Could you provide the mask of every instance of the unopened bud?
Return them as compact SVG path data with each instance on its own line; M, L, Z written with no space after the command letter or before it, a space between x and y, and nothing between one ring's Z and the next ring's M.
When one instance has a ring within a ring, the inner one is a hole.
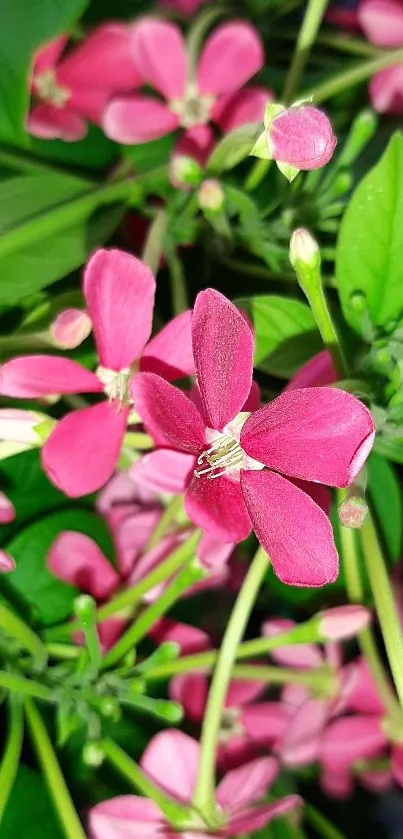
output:
M16 516L16 512L14 506L8 497L4 493L0 491L0 524L7 524L13 521Z
M101 766L105 758L105 754L103 749L101 743L94 741L88 741L84 746L82 752L82 758L84 763L88 766L93 767L97 767Z
M94 599L90 595L82 594L75 599L74 604L74 610L75 614L82 624L86 624L95 621L96 615L96 604Z
M346 606L335 607L321 612L318 616L320 621L319 626L319 631L324 641L342 641L353 637L367 627L371 619L371 614L369 610L363 606L359 605L344 605Z
M0 549L0 573L8 573L14 571L16 566L13 558L8 554L4 551Z
M301 105L292 107L283 111L274 118L269 128L268 135L269 150L272 158L277 162L286 164L297 170L310 170L323 167L330 161L337 143L330 121L325 113L311 105Z
M219 181L215 179L205 179L201 185L199 190L198 197L199 205L200 209L212 212L219 212L223 209L224 203L224 191Z
M338 507L338 514L340 522L344 527L357 529L362 526L368 513L368 506L364 498L358 495L347 497Z
M174 154L169 167L169 177L173 186L178 189L188 189L199 185L203 176L203 170L197 161L193 158L189 156L180 154Z
M102 716L114 722L118 722L121 716L121 711L120 707L118 703L114 698L110 697L103 697L100 703L99 709Z
M54 427L55 421L50 419L46 414L34 411L28 411L21 409L12 409L6 408L0 410L0 440L16 443L26 444L26 448L39 445L42 441L41 435L37 433L37 428L48 422Z
M292 234L290 241L289 256L291 264L295 269L301 263L309 267L316 267L320 262L320 252L318 244L309 231L304 228L297 228Z
M90 334L92 327L92 322L86 312L79 309L69 308L59 313L53 322L50 327L50 333L54 344L61 349L73 349L79 346Z

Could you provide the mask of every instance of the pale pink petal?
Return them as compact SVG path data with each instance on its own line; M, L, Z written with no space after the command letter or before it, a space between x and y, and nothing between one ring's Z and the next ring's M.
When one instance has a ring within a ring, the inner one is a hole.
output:
M274 819L281 818L291 812L300 809L303 803L301 798L296 795L289 795L271 804L263 804L257 807L251 808L242 813L238 814L231 818L228 827L224 828L223 834L230 837L259 830Z
M319 667L324 664L323 654L319 646L312 644L297 644L294 646L290 645L282 646L270 651L269 654L279 665L300 669L307 669ZM266 637L271 637L283 634L297 626L292 620L278 618L266 620L262 627L262 634Z
M2 549L0 549L0 573L9 573L15 570L16 565L14 559L7 553Z
M91 595L97 600L106 599L119 584L119 575L111 563L105 556L95 541L83 533L72 531L62 531L52 545L47 556L47 565L52 574L82 591Z
M80 88L99 90L109 94L131 90L141 85L141 77L132 54L130 29L127 25L117 22L110 22L97 27L69 52L68 56L62 61L58 68L58 78L61 84L71 89Z
M33 411L26 411L22 409L5 408L0 410L0 440L24 443L29 444L38 444L38 436L35 431L34 428L46 419L46 415ZM0 369L0 383L1 381L1 367Z
M265 471L243 471L241 475L241 483L246 505L256 534L262 546L271 558L274 571L281 581L296 586L321 586L336 580L338 572L338 557L334 542L332 528L328 518L312 499L293 484L276 473Z
M381 113L387 113L399 115L403 112L403 63L383 69L374 75L369 84L369 91L372 104L375 110Z
M249 535L251 528L251 523L242 494L240 483L223 476L211 480L193 477L185 496L185 510L192 522L210 532L216 538L224 542L240 542Z
M247 454L266 465L287 475L305 480L341 487L351 483L362 467L372 447L375 433L371 414L365 406L349 393L329 387L316 387L285 392L272 402L249 417L242 429L240 443Z
M221 94L233 92L242 87L263 66L264 60L263 45L259 34L251 24L235 20L216 28L207 40L200 58L197 74L198 87L203 94Z
M285 390L300 389L317 386L315 387L330 385L337 381L337 375L334 368L331 356L328 350L323 350L303 365L287 384Z
M209 571L217 571L223 567L228 561L234 549L234 544L220 541L213 535L209 533L204 533L199 543L197 550L197 555L203 567Z
M278 769L277 760L271 757L263 757L250 762L245 765L227 773L217 788L216 796L218 804L224 809L229 809L234 815L263 797L269 790L275 779Z
M175 534L164 536L156 546L136 559L129 577L128 582L131 586L135 585L157 567L174 551L181 545L181 538ZM164 581L147 592L143 597L144 602L154 602L160 595L165 586L167 581Z
M157 494L180 494L184 492L194 467L194 456L183 452L179 452L168 449L158 449L145 455L133 464L130 470L130 475L133 480L143 485Z
M140 373L133 377L131 384L131 393L134 400L136 409L156 444L196 454L200 453L206 446L205 427L201 417L193 403L184 393L154 373Z
M252 740L269 748L284 734L289 724L290 718L290 713L286 706L281 702L263 702L246 706L242 709L241 722L247 733Z
M7 524L13 521L16 516L16 512L13 504L4 492L0 491L0 524Z
M154 506L156 501L155 497L155 493L148 490L140 484L131 479L128 473L119 471L111 479L98 495L96 505L97 509L101 514L106 515L114 510L123 508L130 511L136 509L136 505L149 505Z
M158 785L171 795L183 802L189 801L193 793L198 765L200 747L198 742L191 737L179 730L167 730L159 733L152 738L141 759L141 767L151 778Z
M151 333L155 291L155 280L150 270L140 259L122 251L98 249L88 262L84 277L84 292L90 317L92 322L95 339L101 364L105 367L117 371L127 368L137 359L144 347Z
M300 684L288 683L284 687L281 693L281 702L285 705L287 710L292 713L304 703L309 697L309 692L306 686Z
M354 778L349 768L341 768L333 766L325 766L322 771L321 780L321 786L323 790L329 797L337 799L344 799L349 797L353 794L354 788Z
M83 139L87 133L87 126L85 120L80 116L73 112L69 111L68 107L62 108L58 108L50 104L42 103L33 107L27 118L27 130L33 135L42 139L60 139L66 142L74 142Z
M209 684L206 676L200 673L187 674L183 673L178 675L171 680L169 687L169 697L182 705L186 717L194 723L200 723L203 718L208 694Z
M371 714L382 715L385 710L382 702L377 691L375 683L365 658L361 658L353 663L354 671L354 679L352 683L348 698L347 706L350 711L361 714Z
M130 574L139 555L144 549L147 542L161 517L162 512L162 508L150 509L140 507L138 510L134 509L132 513L127 514L116 528L115 538L117 543L119 555L119 568L122 574L126 576Z
M403 8L400 0L361 0L358 9L358 20L368 40L375 45L384 48L395 48L400 47L403 43Z
M392 767L393 775L397 783L403 788L403 744L394 744L392 750Z
M219 126L224 133L227 133L242 125L252 123L263 122L266 107L274 98L272 92L264 88L255 87L247 89L240 90L235 93L226 94L220 97L214 106L212 113L212 118Z
M176 316L156 335L151 339L143 351L140 361L140 371L157 373L169 381L182 378L194 374L195 370L192 347L191 332L192 312L188 310Z
M92 392L102 392L103 386L97 376L71 359L47 355L20 356L7 362L0 367L0 395L22 398L37 398L49 395Z
M312 698L308 698L295 712L290 720L284 735L276 747L276 751L284 763L290 766L301 766L309 764L317 759L321 740L329 714L328 707L328 702Z
M98 90L88 89L84 88L71 90L68 102L68 111L84 119L92 122L97 125L101 125L104 110L110 99L110 95L107 90Z
M188 157L199 163L203 168L210 154L213 149L215 142L214 134L210 126L206 125L197 125L188 129L180 136L178 141L175 146L173 154L176 157Z
M362 606L350 604L333 608L320 612L320 632L323 637L328 640L339 641L351 638L363 629L368 626L371 619L371 614L369 610Z
M164 617L157 622L153 627L150 633L154 640L159 644L169 641L179 644L181 655L189 655L206 650L211 648L211 643L208 635L201 629L172 620L168 618Z
M73 308L69 308L60 312L52 322L50 326L50 333L53 343L58 347L62 349L73 349L79 346L89 335L92 329L92 323L86 312L82 310Z
M54 69L67 43L69 38L68 34L57 37L39 49L34 58L35 62L34 67L34 75L38 75L48 71Z
M208 289L198 294L193 311L192 328L193 351L199 388L204 408L206 423L212 428L220 430L241 411L250 391L252 383L254 343L253 334L247 322L237 308L220 293L212 289Z
M152 17L146 17L132 28L132 51L137 65L140 69L144 81L163 95L168 100L179 98L183 95L186 83L187 65L184 39L179 27L167 21L163 21Z
M105 652L112 648L119 639L123 633L128 621L121 617L113 616L97 624L97 628L102 651Z
M267 688L266 684L258 681L248 680L232 679L229 686L226 697L225 704L226 708L234 707L239 708L251 702L264 694Z
M124 144L140 144L157 139L176 130L179 126L179 119L166 105L151 97L145 96L115 97L106 108L103 115L102 125L106 136L115 141Z
M52 482L69 497L79 497L95 491L105 484L115 469L127 423L128 409L117 410L116 406L105 401L97 405L75 411L63 418L53 431L42 449L42 462L44 470Z
M382 730L381 720L375 716L353 716L337 719L328 726L321 740L320 753L320 759L329 767L340 769L347 768L359 759L368 759L375 756L387 743L387 739Z
M113 798L102 802L91 808L89 812L89 825L91 839L141 839L164 839L163 827L164 823L164 817L155 803L148 799L130 795Z

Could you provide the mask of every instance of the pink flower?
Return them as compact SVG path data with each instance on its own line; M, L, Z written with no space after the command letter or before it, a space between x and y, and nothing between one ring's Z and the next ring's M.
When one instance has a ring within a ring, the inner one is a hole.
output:
M15 570L16 565L14 559L8 554L4 550L0 549L0 573L9 573Z
M331 159L337 143L330 121L324 112L310 105L300 105L285 110L274 118L268 130L268 138L269 150L273 159L279 163L286 164L298 170L311 170L325 166Z
M187 16L192 16L198 11L199 7L205 4L208 0L160 0L160 5L174 10L179 12Z
M143 80L161 94L166 102L144 95L115 97L106 108L103 118L103 127L108 137L122 143L141 143L158 138L181 127L187 129L205 124L212 120L226 131L241 119L253 117L261 119L270 94L260 89L240 90L247 81L262 67L264 59L262 43L258 34L251 25L238 21L221 25L209 36L201 54L195 78L191 78L188 72L185 42L179 28L172 23L147 17L132 28L132 49L136 65L141 68Z
M6 524L10 523L14 520L16 516L16 512L13 504L10 500L5 494L5 493L0 491L0 524Z
M209 289L197 295L192 321L193 350L201 402L200 409L183 393L157 375L141 373L133 378L131 388L136 407L157 446L190 453L195 457L194 471L185 494L185 508L190 519L223 541L240 541L247 537L253 527L261 544L271 557L275 571L283 581L296 585L322 585L337 578L338 559L330 523L325 513L293 480L313 481L335 486L345 486L351 483L363 464L373 444L374 426L369 411L350 394L331 388L312 388L285 392L270 404L257 410L250 409L247 402L252 384L254 341L250 326L240 312L219 292Z
M73 349L80 345L89 335L92 329L92 323L85 311L78 309L70 308L60 312L53 321L50 327L50 334L54 345L62 349Z
M379 47L393 49L403 45L403 6L400 0L361 0L358 10L358 20L369 41ZM369 91L372 104L375 109L382 113L400 114L403 110L403 62L381 70L373 76L370 82Z
M100 124L102 112L112 96L136 88L142 83L130 50L129 28L121 23L107 23L97 28L81 43L70 51L66 57L62 56L68 40L67 34L59 37L40 50L35 59L31 87L35 101L28 118L28 129L33 135L46 139L60 138L66 141L80 140L87 134L87 121Z
M266 690L267 684L255 681L232 680L227 695L221 722L218 752L218 761L221 769L232 768L256 757L263 748L269 749L284 733L290 717L285 704L273 701L256 702ZM201 726L204 715L208 692L209 682L207 676L200 673L180 674L172 679L169 688L170 697L182 705L185 713L191 722Z
M106 393L108 400L70 413L59 422L42 449L42 464L48 476L58 488L71 497L77 497L95 491L105 484L115 469L130 414L131 404L129 385L133 369L153 370L170 379L179 378L192 373L194 368L190 340L190 312L185 312L172 320L150 341L155 289L155 280L147 266L138 259L121 251L100 249L90 259L84 274L84 294L93 329L100 365L94 374L72 360L60 357L43 355L19 357L5 363L0 370L0 394L19 398L38 398L53 394L88 393Z
M89 816L90 839L112 839L133 839L171 839L182 836L186 839L202 839L206 834L212 839L223 837L233 837L258 830L275 818L283 816L300 806L302 800L297 796L291 795L270 804L255 804L266 794L273 782L277 773L277 762L272 758L268 757L255 760L238 769L228 772L217 787L216 798L222 822L215 833L207 828L200 817L178 832L173 829L153 801L136 796L122 796L102 802L91 809ZM182 732L170 730L162 732L153 737L144 754L141 763L143 770L172 798L182 804L190 803L195 784L200 750L198 742Z

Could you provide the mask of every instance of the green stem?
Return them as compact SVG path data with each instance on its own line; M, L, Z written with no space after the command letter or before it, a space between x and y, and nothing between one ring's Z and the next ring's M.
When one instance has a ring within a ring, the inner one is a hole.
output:
M41 767L54 803L55 811L67 839L86 839L86 835L72 800L53 748L52 743L37 707L32 701L27 699L25 703L25 710L28 725L38 758Z
M394 601L392 589L386 567L382 550L373 520L369 513L359 532L366 568L370 583L387 655L397 693L401 707L403 708L403 637Z
M53 690L49 687L41 683L4 671L0 671L0 687L12 692L20 693L24 695L29 696L47 701L54 702L55 700L55 695Z
M49 657L54 659L69 660L74 660L80 657L81 652L81 648L77 646L67 644L59 643L47 643L46 646L48 653Z
M156 546L171 528L171 524L176 521L178 515L183 509L183 495L174 496L170 502L167 505L162 515L148 541L146 545L145 552L146 553Z
M309 0L298 36L294 53L286 79L283 93L281 98L287 105L292 103L295 94L297 90L320 26L329 0Z
M152 438L145 433L139 432L127 432L124 437L124 441L123 442L124 446L135 449L141 451L147 451L153 448L154 444Z
M299 670L287 668L258 666L252 665L234 665L231 676L242 680L251 681L257 680L268 684L277 685L281 685L290 683L295 684L300 684L314 689L323 689L327 694L327 685L329 685L329 692L334 682L334 675L332 669L327 666L320 667L313 670Z
M164 242L167 224L167 216L165 210L159 210L149 228L147 237L142 254L142 260L150 269L155 276L158 272L161 259L164 249Z
M262 181L266 175L270 167L272 161L270 160L258 159L260 160L255 161L253 165L251 170L245 180L244 185L246 192L251 192L255 190L259 185Z
M189 308L186 281L182 263L175 249L173 251L167 254L167 258L171 284L171 294L172 310L174 315L177 315Z
M29 652L34 659L37 669L42 669L46 665L47 657L47 652L46 647L36 633L15 613L8 609L4 604L0 604L0 627L9 635L15 638L18 642L21 648Z
M396 64L403 63L403 48L396 50L383 52L377 57L357 65L352 66L334 76L327 81L303 92L300 99L313 98L315 104L319 104L339 93L369 79L376 73L385 68Z
M6 808L18 771L23 739L23 707L19 698L10 695L9 706L9 723L8 736L0 767L0 827Z
M307 823L312 826L319 835L325 839L347 839L323 814L312 805L305 800L304 807L304 813Z
M2 166L29 175L66 175L65 171L49 164L40 161L32 157L27 157L4 148L0 146L0 166ZM85 180L80 174L80 179Z
M195 806L208 817L214 815L215 805L214 791L215 785L215 769L217 745L222 713L237 650L245 630L258 593L268 568L270 559L260 546L250 566L230 617L225 633L211 684L204 717L201 736L201 747L197 780L193 800Z

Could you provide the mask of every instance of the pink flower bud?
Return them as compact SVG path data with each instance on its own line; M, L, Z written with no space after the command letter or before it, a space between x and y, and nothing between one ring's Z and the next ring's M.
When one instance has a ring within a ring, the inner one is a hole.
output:
M188 155L180 154L175 154L171 160L169 168L169 177L172 184L175 188L180 189L188 190L199 184L202 179L203 175L202 169L198 162Z
M218 212L222 210L224 203L224 194L223 189L219 181L215 179L205 179L202 184L199 191L199 207L203 210L207 210L213 212Z
M37 431L46 423L49 423L51 429L55 422L44 413L28 410L9 408L0 409L0 441L5 441L21 445L21 450L38 445L42 442L42 434Z
M346 606L335 607L321 612L319 616L320 620L319 630L324 641L341 641L353 637L362 630L369 624L371 617L369 610L362 606L358 605L344 605Z
M11 556L4 551L0 549L0 573L7 573L11 572L15 570L15 562Z
M92 324L90 319L86 312L78 309L70 308L59 313L51 325L50 330L52 339L55 345L63 349L73 349L80 345L89 335L92 328Z
M359 496L347 497L338 507L338 514L340 522L344 527L357 529L362 526L368 513L368 506L366 503L365 499Z
M0 524L7 524L11 522L15 519L16 514L14 506L7 496L2 492L0 490Z
M268 135L269 150L273 159L279 162L284 163L298 170L310 170L322 167L329 162L333 154L337 141L326 113L310 105L302 105L283 110L272 122L269 128Z

